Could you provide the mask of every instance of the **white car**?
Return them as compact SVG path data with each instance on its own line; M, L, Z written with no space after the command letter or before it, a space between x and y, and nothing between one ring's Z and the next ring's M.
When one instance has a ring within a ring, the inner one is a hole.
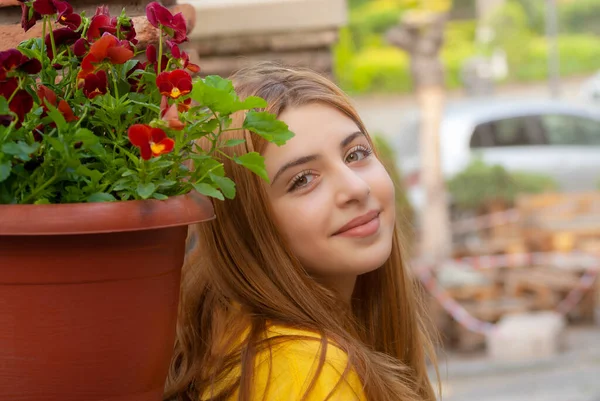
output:
M509 170L525 171L539 173L553 177L563 191L586 191L595 190L600 180L600 110L581 105L573 105L557 101L474 99L457 104L449 105L446 109L441 123L440 140L441 164L444 177L448 179L463 170L476 155L491 164L500 164ZM419 183L420 162L418 141L420 118L418 113L413 113L392 141L408 188L408 196L417 211L422 210L424 202L424 192Z

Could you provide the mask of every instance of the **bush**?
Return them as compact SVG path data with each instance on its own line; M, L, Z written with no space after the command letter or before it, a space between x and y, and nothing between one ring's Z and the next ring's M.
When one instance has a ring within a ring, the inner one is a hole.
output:
M600 19L600 2L597 0L579 0L575 1L565 1L560 3L558 7L559 25L561 31L569 33L589 33L600 34L600 26L598 22Z
M553 179L543 175L521 172L509 172L503 167L499 165L489 165L480 159L474 159L464 170L448 181L448 189L454 203L459 209L468 210L479 210L485 207L488 203L499 201L509 205L513 204L517 195L524 193L539 193L557 189L557 184Z
M391 92L406 92L410 91L412 86L409 69L409 58L407 54L398 49L390 47L384 48L370 48L355 54L351 61L343 72L340 81L341 85L351 93L355 93L376 92L380 93Z
M561 76L579 75L593 72L600 69L600 40L592 36L582 35L572 35L558 38L558 46L560 57L560 72ZM525 81L542 80L548 78L548 43L543 37L532 38L528 46L530 50L527 63L523 63L519 65L512 66L510 75L515 79L521 81Z
M363 3L363 4L351 10L350 15L350 23L349 25L353 41L358 48L364 47L373 36L381 37L388 29L397 24L404 9L403 1L393 0L378 0Z
M371 39L371 46L358 50L348 29L342 29L340 33L340 39L334 50L334 70L339 83L345 90L353 94L368 93L404 93L412 90L412 81L410 71L410 60L408 54L397 48L382 43L381 37L377 37L379 41ZM453 22L448 25L448 32L445 45L441 55L446 71L446 83L449 88L457 88L461 86L460 72L462 65L466 59L474 55L476 51L474 43L475 25L474 20L464 22Z

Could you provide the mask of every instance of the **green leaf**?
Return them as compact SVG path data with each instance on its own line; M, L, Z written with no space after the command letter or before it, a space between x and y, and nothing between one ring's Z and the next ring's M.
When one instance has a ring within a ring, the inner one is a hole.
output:
M116 198L112 195L111 194L98 192L91 195L87 198L88 203L89 202L109 202L116 201Z
M131 180L126 178L122 178L118 180L113 184L112 191L121 191L130 187L131 186Z
M48 109L48 114L56 125L59 131L59 132L64 130L67 124L67 123L63 116L61 112L56 108L47 100L45 100L45 103Z
M223 147L230 147L238 145L243 143L246 141L243 139L229 139L231 140L227 140L222 146Z
M213 180L217 185L222 192L225 197L229 199L234 199L236 192L236 187L234 182L230 179L226 177L221 177L213 174L209 174Z
M157 187L162 189L171 187L172 186L178 183L176 182L178 181L170 180L163 180L159 182L158 183Z
M247 97L241 104L242 107L243 105L243 109L247 110L255 108L264 108L268 106L267 101L262 98L254 96Z
M205 84L210 87L232 94L234 93L234 87L231 81L220 76L216 75L208 75L204 80Z
M169 197L163 194L157 193L155 193L151 196L155 199L160 200L167 200L168 198Z
M161 169L172 166L174 163L173 161L167 160L159 160L155 158L153 158L149 163L152 167L153 168Z
M137 174L136 173L135 171L128 169L124 172L123 171L122 177L127 177L133 175Z
M201 194L219 199L220 200L224 200L223 194L218 190L212 186L208 184L204 183L196 183L198 184L193 184L194 189Z
M16 157L23 161L28 161L31 159L30 155L37 151L41 145L36 142L30 145L23 141L19 141L17 142L10 142L3 145L1 149L4 153L15 156Z
M10 161L5 161L7 162L0 163L0 182L4 181L9 177L11 172L12 166Z
M99 143L99 138L91 131L89 129L81 128L80 130L79 128L74 136L74 140L83 142L83 145L85 148L89 148L94 145L98 143Z
M250 170L269 183L269 179L266 170L264 159L259 153L255 152L251 152L235 158L234 159L236 163L242 165Z
M136 191L139 196L143 199L147 199L154 193L156 189L156 185L152 183L142 184L141 182L137 187Z
M245 120L243 124L243 128L247 129L259 135L268 141L274 143L279 146L283 145L294 136L294 133L290 131L286 123L277 119L275 115L267 112L261 112L249 111L246 115Z
M266 101L261 98L253 96L246 99L243 102L239 100L231 81L218 76L208 76L203 80L199 80L195 82L190 96L201 105L207 107L213 111L224 115L228 115L234 112L254 108L259 108L266 107Z
M9 105L7 99L2 96L0 96L0 115L6 115L10 113Z
M87 167L83 165L78 165L75 170L75 173L91 178L94 183L98 183L102 177L102 173L97 170L92 170Z

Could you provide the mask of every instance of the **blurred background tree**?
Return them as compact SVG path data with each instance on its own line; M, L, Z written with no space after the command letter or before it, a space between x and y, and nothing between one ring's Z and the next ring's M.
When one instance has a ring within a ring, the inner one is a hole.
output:
M339 40L334 50L335 64L334 71L341 86L351 94L372 93L409 93L413 88L408 54L400 49L385 43L382 35L408 10L415 7L425 7L428 3L415 0L350 0L349 26L342 30ZM500 82L533 82L548 79L548 46L545 34L545 2L540 0L508 0L494 14L493 18L496 22L494 45L506 51L509 67L507 77ZM560 73L562 77L578 76L592 73L600 69L600 37L600 0L558 0L559 31L558 46L561 57ZM449 19L446 24L444 46L441 53L441 59L445 69L445 82L448 89L461 88L461 70L465 62L476 55L482 55L482 47L477 41L477 25L475 0L455 0L450 4ZM499 21L507 21L512 29L503 28ZM433 8L448 5L443 2L433 4Z

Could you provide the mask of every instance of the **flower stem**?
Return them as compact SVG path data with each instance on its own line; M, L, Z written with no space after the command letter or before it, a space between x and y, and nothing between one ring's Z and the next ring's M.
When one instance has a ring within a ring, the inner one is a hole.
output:
M45 39L46 33L45 35L46 27L46 23L47 17L45 16L43 17L42 30L42 37L41 44L42 48L41 53L41 62L42 67L41 69L43 75L45 71Z
M161 69L162 55L163 51L162 36L162 24L161 27L159 31L159 44L158 61L157 59L158 65L158 70L157 74L159 74L163 71Z
M111 73L114 86L115 93L115 97L117 100L119 99L119 95L117 83L116 72L115 68L111 68Z
M49 21L48 21L50 28L49 36L50 36L51 43L53 55L51 62L53 62L57 54L56 52L56 48L53 34L51 22ZM44 39L45 41L45 38Z
M55 172L55 173L52 178L51 178L39 187L34 191L26 198L24 200L22 203L27 204L33 200L49 186L54 183L58 177L58 172Z

